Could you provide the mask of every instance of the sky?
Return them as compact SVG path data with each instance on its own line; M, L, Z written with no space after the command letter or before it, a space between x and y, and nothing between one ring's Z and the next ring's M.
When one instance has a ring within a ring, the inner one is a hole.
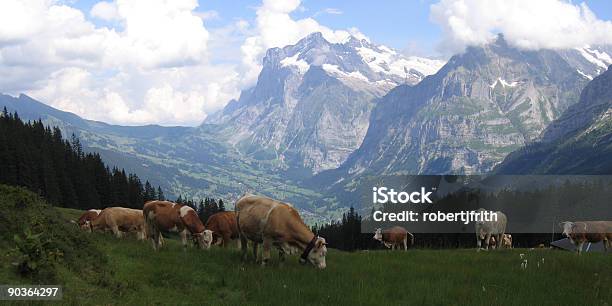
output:
M254 85L261 67L261 61L266 49L296 43L299 39L313 32L321 32L330 42L340 42L352 35L391 47L407 55L446 58L463 50L466 46L484 44L502 31L511 45L526 49L552 48L559 49L599 44L612 44L612 1L596 0L583 2L554 0L418 0L408 1L386 0L373 1L307 0L211 0L207 1L187 0L8 0L0 3L0 92L13 95L24 93L52 106L90 119L125 125L157 124L164 125L198 125L210 114L220 109L230 100L239 96L241 90Z

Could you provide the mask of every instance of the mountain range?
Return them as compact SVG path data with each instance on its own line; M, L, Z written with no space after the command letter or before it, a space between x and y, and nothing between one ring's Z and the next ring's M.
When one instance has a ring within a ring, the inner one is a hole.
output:
M609 88L607 67L612 61L610 47L601 46L564 50L521 50L508 45L502 35L487 45L469 48L446 61L404 56L392 49L352 37L341 43L330 43L319 33L313 33L293 45L268 50L257 83L197 127L121 126L88 120L53 108L24 95L16 97L0 95L0 104L26 119L42 119L45 124L59 126L66 136L77 134L87 150L98 151L107 163L118 165L167 190L167 195L197 197L212 196L225 198L230 202L246 191L254 191L294 203L309 220L335 219L349 204L342 195L354 191L364 177L399 174L456 174L565 172L545 168L544 163L524 165L522 160L534 158L525 151L547 156L570 154L578 142L585 151L594 141L604 149L609 133Z

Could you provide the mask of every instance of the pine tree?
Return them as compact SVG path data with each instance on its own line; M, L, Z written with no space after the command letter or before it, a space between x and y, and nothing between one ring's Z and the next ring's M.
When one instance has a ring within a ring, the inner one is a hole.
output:
M222 199L219 199L218 206L218 212L222 212L226 210L224 203Z
M161 186L158 186L157 193L157 199L161 201L166 201L165 196L161 188Z
M145 182L144 193L144 202L152 201L153 200L157 199L157 196L156 191L152 186L148 180Z

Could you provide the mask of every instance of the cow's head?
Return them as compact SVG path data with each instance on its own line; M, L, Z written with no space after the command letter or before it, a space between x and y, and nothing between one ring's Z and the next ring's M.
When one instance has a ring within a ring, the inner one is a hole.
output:
M83 221L79 221L78 224L81 230L89 232L92 232L92 225L90 220L81 220Z
M308 253L307 260L317 268L322 269L326 269L326 258L327 250L326 246L327 244L325 239L321 237L317 237L317 238L311 251Z
M204 230L203 232L194 234L194 239L198 246L202 249L209 249L212 243L213 239L213 232L210 230Z
M382 232L381 228L377 228L373 237L373 239L380 241L382 241Z
M574 222L566 221L559 224L563 229L563 230L562 234L567 237L570 237L571 232L572 233L575 226L575 224Z
M484 240L486 236L486 231L481 227L480 226L479 232L479 236L480 240Z

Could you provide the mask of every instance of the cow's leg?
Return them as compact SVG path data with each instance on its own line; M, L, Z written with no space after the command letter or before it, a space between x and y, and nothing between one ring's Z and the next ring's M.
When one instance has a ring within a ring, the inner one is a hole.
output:
M227 248L231 239L231 234L225 233L222 237L222 246L223 248Z
M260 262L259 261L258 250L259 243L254 241L253 242L252 244L253 248L253 254L255 262L256 263Z
M577 247L577 251L579 255L582 253L582 250L585 242L584 241L580 241L579 243L578 241Z
M481 250L482 242L479 235L476 235L477 239L477 250L479 251Z
M490 233L489 233L485 235L485 250L488 250L489 248L490 239L491 235Z
M278 245L279 253L279 262L283 264L286 258L286 250L289 249L289 245L286 243L282 243Z
M262 260L261 262L262 266L265 266L268 262L270 260L271 254L272 240L264 237L263 244Z
M248 243L247 239L244 235L240 234L239 240L242 247L241 249L242 255L242 260L245 261L247 260L247 243Z
M503 234L498 234L496 239L497 249L502 249L503 247Z
M119 229L118 226L114 225L111 228L112 231L116 237L116 238L120 238L122 237L122 233Z
M158 251L161 245L161 240L160 238L161 234L158 229L154 229L150 231L150 237L149 239L151 240L153 248L156 251Z
M187 247L187 231L186 229L182 231L181 230L180 235L184 251L186 251Z
M404 246L404 250L406 251L408 250L407 245L407 237L405 237L403 241Z

